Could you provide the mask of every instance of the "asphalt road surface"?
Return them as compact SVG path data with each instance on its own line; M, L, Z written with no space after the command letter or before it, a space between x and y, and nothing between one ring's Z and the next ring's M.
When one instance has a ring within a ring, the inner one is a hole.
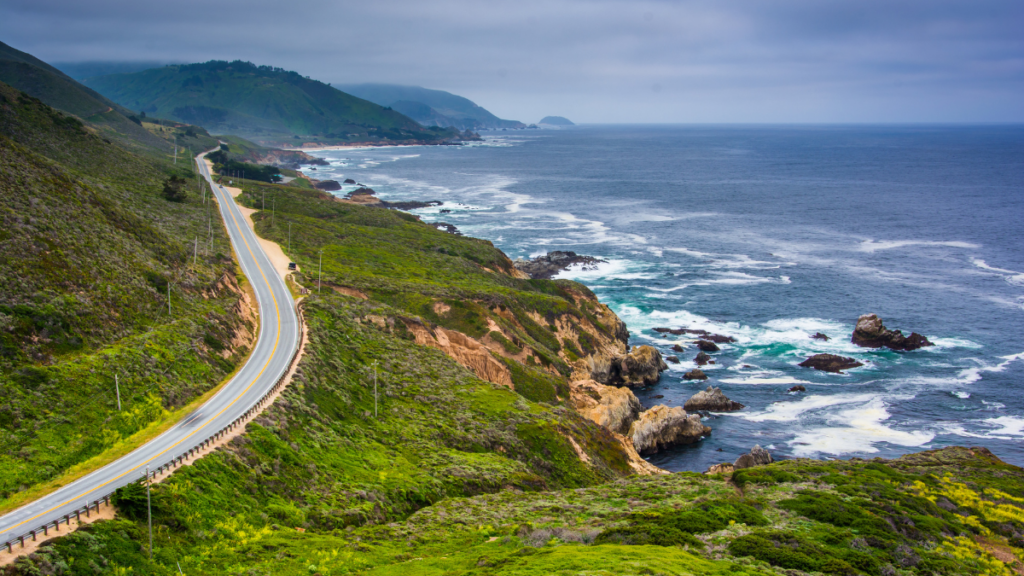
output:
M293 300L284 282L276 272L252 230L227 191L212 182L205 162L200 161L197 166L213 188L238 261L255 292L261 321L259 335L255 348L244 366L215 396L168 431L120 459L0 518L0 544L82 508L85 504L103 497L119 487L144 477L147 466L154 469L168 462L220 430L247 411L272 387L287 370L299 343L300 332Z

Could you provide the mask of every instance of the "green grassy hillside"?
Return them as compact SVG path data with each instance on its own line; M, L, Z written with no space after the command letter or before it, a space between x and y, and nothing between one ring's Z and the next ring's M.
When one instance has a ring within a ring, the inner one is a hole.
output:
M295 145L306 141L329 142L437 142L457 135L452 131L428 130L399 113L337 90L328 85L285 70L238 61L230 62L213 61L201 64L172 65L131 74L121 74L88 79L89 86L122 105L146 113L202 126L216 133L234 134L265 143L270 142Z
M186 157L176 165L160 154L137 155L95 133L93 127L0 83L0 398L0 510L8 507L28 489L55 480L82 463L132 444L130 437L168 418L168 414L217 385L237 364L247 351L229 343L246 328L234 309L240 299L230 247L213 205L203 203ZM169 202L163 195L164 184L170 176L184 177L190 197L186 202ZM118 413L112 384L118 374L125 411ZM193 267L193 247L198 236L201 245ZM172 312L167 311L167 285L171 288Z
M428 89L416 86L408 86L385 84L336 85L338 89L384 106L391 106L424 125L453 126L461 130L497 129L506 128L525 128L524 124L518 121L501 119L482 107L468 99L445 91Z

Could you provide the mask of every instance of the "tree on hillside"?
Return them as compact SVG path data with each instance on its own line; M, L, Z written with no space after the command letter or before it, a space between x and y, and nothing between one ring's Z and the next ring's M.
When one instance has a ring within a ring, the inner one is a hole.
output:
M163 190L163 195L167 200L175 202L185 202L188 198L185 179L176 176L172 176L164 183Z

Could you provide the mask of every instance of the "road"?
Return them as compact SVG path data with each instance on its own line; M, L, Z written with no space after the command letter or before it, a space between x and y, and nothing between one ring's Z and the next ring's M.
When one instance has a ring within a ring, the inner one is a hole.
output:
M292 297L282 278L277 274L257 238L228 192L212 181L206 163L201 161L205 153L199 156L198 168L213 188L238 261L255 292L261 320L257 343L248 360L235 376L211 399L172 428L124 457L0 518L0 545L83 507L86 503L99 499L121 486L143 478L147 466L153 469L165 464L225 427L252 407L286 372L299 344L300 330Z

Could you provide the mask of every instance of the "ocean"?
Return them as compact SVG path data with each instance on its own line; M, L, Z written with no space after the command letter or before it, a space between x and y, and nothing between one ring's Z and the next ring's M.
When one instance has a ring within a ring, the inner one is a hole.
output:
M515 259L565 249L607 260L595 270L573 270L559 276L584 282L629 325L632 345L650 344L683 360L663 374L659 384L635 392L643 404L677 406L709 384L747 408L707 418L713 434L696 444L655 454L649 461L671 471L702 471L712 464L731 461L758 443L779 458L887 457L951 445L982 445L1009 463L1024 464L1024 126L583 126L570 129L484 132L484 142L463 146L348 149L317 152L332 164L309 174L368 185L385 200L440 200L444 206L413 211L426 221L451 223L468 235L488 239ZM855 347L849 340L858 316L876 312L888 328L925 334L936 346L905 353ZM697 352L691 339L653 332L656 327L703 329L737 339L714 355L706 383L683 380ZM835 375L797 366L816 352L856 357L865 366ZM827 342L810 338L817 331L830 336ZM678 342L687 349L680 354L670 350ZM788 392L799 383L807 392Z

